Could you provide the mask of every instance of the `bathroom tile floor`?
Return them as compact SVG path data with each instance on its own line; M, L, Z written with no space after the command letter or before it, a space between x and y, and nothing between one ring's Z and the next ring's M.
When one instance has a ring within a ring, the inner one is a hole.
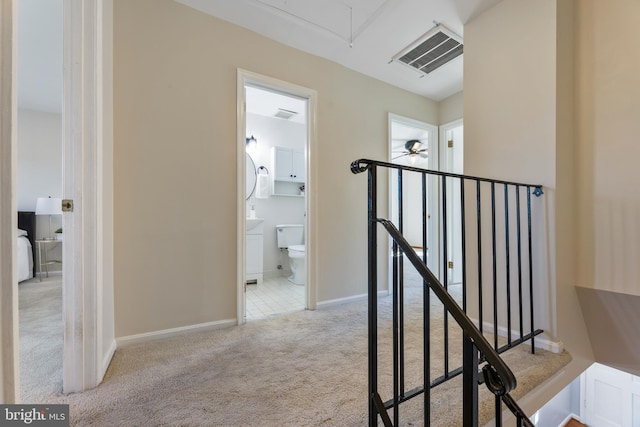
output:
M248 321L267 317L272 315L299 310L303 310L305 306L305 286L295 285L288 281L286 277L275 278L263 280L262 284L258 285L247 285L246 300L246 318Z

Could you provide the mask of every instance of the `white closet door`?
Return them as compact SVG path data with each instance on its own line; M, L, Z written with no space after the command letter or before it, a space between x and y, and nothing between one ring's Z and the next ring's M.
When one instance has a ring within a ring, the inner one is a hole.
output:
M585 412L585 421L589 426L598 427L635 427L640 426L640 378L624 372L599 364L595 364L585 373L586 387Z

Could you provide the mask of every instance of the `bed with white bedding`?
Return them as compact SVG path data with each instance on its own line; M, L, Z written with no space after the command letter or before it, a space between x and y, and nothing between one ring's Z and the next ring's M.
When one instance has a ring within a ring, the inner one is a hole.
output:
M17 263L18 281L20 282L35 277L35 272L33 251L35 232L35 212L18 212L17 253Z
M19 282L33 278L33 248L27 236L27 231L18 228L17 247L17 260L18 280Z

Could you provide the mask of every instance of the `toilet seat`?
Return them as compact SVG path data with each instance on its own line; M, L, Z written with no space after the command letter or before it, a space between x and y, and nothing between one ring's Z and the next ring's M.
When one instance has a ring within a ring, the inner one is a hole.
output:
M299 253L304 254L305 252L305 245L292 245L288 247L289 254L290 253L294 252L295 253Z

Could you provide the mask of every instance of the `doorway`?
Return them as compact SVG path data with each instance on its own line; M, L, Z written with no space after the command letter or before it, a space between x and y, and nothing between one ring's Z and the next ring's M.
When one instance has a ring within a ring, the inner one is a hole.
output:
M315 91L239 69L238 74L238 101L242 107L238 111L238 324L292 311L315 308L315 273L313 260L314 204L312 171L315 105Z
M440 265L439 258L438 231L439 217L438 182L437 177L427 175L426 184L427 198L426 202L427 214L426 225L427 243L425 248L423 243L422 228L423 221L422 210L422 179L420 174L414 173L405 173L402 179L402 186L403 204L402 209L403 227L402 231L405 238L416 250L420 256L426 251L427 266L438 278ZM425 169L438 170L439 161L438 132L437 126L389 113L389 162L397 164ZM400 213L398 201L398 171L392 170L389 174L389 207L390 217L394 223L398 224ZM390 257L389 272L392 272L392 257Z
M463 261L462 252L462 240L461 205L460 201L461 195L460 185L447 185L447 191L446 220L447 252L446 257L448 270L447 279L449 285L462 284L462 265ZM464 136L462 119L440 126L440 161L441 159L440 170L451 173L464 174L463 161L463 144Z
M78 1L62 0L63 10L63 128L63 197L70 200L63 206L62 227L64 231L63 264L64 347L63 352L63 393L79 392L96 386L102 379L115 349L115 339L113 331L113 302L112 262L106 249L111 246L113 229L111 219L112 193L110 185L113 171L112 163L103 156L111 148L112 106L110 97L112 77L110 57L102 52L112 48L110 2L95 0ZM15 192L16 174L16 95L16 73L0 72L1 115L0 164L4 172L0 187L4 201L0 214L0 231L3 236L16 236L15 219L17 208ZM18 309L17 298L18 290L12 256L1 262L0 286L3 336L2 359L7 361L0 370L3 387L0 396L6 403L19 401ZM16 2L2 2L0 37L6 41L0 51L0 62L4 71L16 69L17 33L18 22L12 10ZM2 252L9 255L15 251L15 240L2 239ZM78 215L73 214L74 198Z
M41 2L31 0L17 2L17 31L16 42L18 50L17 75L17 123L16 142L17 150L16 187L17 211L35 212L35 227L30 232L35 243L31 249L31 256L34 266L34 278L20 281L18 285L20 384L21 400L40 404L45 396L62 392L63 372L63 310L62 295L63 281L62 270L64 254L61 202L63 189L63 1Z

